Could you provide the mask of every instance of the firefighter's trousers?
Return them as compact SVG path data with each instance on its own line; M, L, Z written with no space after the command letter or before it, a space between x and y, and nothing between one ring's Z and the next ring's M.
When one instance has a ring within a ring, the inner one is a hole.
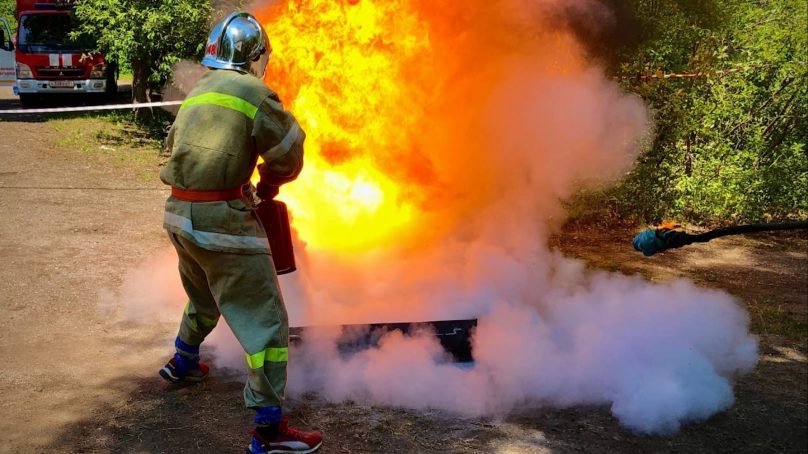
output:
M202 248L183 237L169 232L169 236L178 253L180 276L189 300L183 315L178 336L183 342L192 346L199 346L216 325L221 314L245 351L248 365L248 379L244 392L245 405L249 408L282 405L285 391L288 350L288 319L271 256L267 254L238 254L212 251ZM188 355L178 347L178 353Z

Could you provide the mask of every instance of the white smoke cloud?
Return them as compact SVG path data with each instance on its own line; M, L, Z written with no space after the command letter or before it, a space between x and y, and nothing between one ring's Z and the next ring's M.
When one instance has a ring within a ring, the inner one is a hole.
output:
M148 323L173 321L177 314L181 312L187 300L184 290L179 279L177 268L177 256L173 249L167 248L160 251L136 267L128 270L123 277L121 285L115 288L103 288L99 290L98 300L100 310L106 315L117 315L125 320L141 323Z
M610 404L613 414L628 428L643 433L668 433L678 430L682 423L703 420L733 404L732 378L751 370L757 362L757 343L748 333L748 317L732 298L723 292L698 288L684 279L668 284L652 284L639 277L627 277L619 274L586 271L580 263L554 254L545 254L534 274L515 262L498 275L476 276L480 285L460 290L458 281L443 280L448 289L430 295L435 306L448 306L457 312L436 309L436 319L468 316L474 306L480 317L473 344L475 363L472 369L461 369L442 360L440 343L428 334L408 338L395 331L382 339L378 347L346 359L336 352L335 341L338 333L319 333L291 356L289 389L292 395L313 390L334 401L350 400L415 408L439 408L470 416L506 414L510 410L532 405L568 406L586 404ZM374 321L406 321L398 314ZM450 292L458 300L443 299ZM413 319L425 320L426 313Z
M733 404L732 378L753 368L757 359L757 343L748 333L748 317L725 292L698 288L684 279L667 284L653 284L641 278L584 269L581 263L552 253L543 257L541 272L508 277L499 290L490 282L477 287L491 298L510 293L511 298L491 299L488 305L471 300L480 316L473 339L474 365L470 368L451 364L436 339L427 332L406 337L395 330L382 338L377 347L347 357L337 351L338 329L309 330L302 345L291 352L288 392L294 396L311 390L332 401L350 400L418 409L439 408L465 416L504 415L513 409L545 405L564 407L587 404L607 404L623 425L637 432L654 434L675 432L685 422L703 420ZM128 317L178 323L182 306L181 287L176 276L175 258L167 251L160 260L138 269L126 277L120 302ZM216 367L240 370L244 368L243 351L223 322L207 340L202 356L213 356ZM292 277L281 277L293 325L306 325L294 284ZM519 297L519 282L529 278L530 295ZM474 289L456 290L453 296L475 295ZM435 311L446 318L469 313ZM369 321L405 321L409 318L383 318ZM446 304L454 308L462 307L462 301ZM416 320L426 320L429 314L421 314ZM447 288L458 284L446 281Z

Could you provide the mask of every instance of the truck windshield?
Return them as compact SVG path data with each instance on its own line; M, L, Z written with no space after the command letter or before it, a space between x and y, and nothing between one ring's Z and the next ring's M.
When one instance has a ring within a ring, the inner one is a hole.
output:
M90 50L94 47L93 43L71 39L69 35L75 28L74 19L68 14L28 14L21 17L19 29L19 51L37 53L59 51L68 51L77 52Z

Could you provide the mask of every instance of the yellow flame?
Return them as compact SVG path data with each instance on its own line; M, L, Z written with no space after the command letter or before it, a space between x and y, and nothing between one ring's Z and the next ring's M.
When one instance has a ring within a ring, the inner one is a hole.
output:
M283 200L287 202L293 215L293 223L302 239L311 246L333 250L354 250L382 244L403 228L413 219L413 207L400 201L401 196L396 185L372 166L360 160L354 161L349 165L334 168L322 165L322 161L316 160L307 164L305 177L284 189Z
M412 202L407 200L399 183L390 178L381 168L392 151L411 146L407 133L412 130L417 114L412 112L404 82L408 62L430 46L427 32L410 2L375 1L291 0L258 14L269 33L274 51L265 82L284 97L285 106L293 112L307 133L304 170L298 180L282 188L280 198L289 205L294 227L302 240L312 248L337 251L351 251L383 246L414 221L417 212Z

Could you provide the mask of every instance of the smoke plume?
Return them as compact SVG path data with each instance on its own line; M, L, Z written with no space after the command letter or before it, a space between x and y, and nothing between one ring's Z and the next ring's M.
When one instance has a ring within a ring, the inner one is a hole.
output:
M308 234L310 225L323 225L325 210L293 210L298 272L280 278L292 325L335 325L343 323L418 321L477 317L480 321L473 338L475 365L463 369L449 363L429 332L407 336L391 331L375 348L347 357L336 350L337 330L319 330L290 353L290 394L314 391L336 403L345 399L413 408L439 408L467 416L500 415L525 406L607 404L623 425L640 433L671 433L687 422L703 420L733 404L732 378L755 367L757 343L748 333L748 317L726 293L698 288L686 280L654 285L640 278L584 269L583 265L547 248L547 236L565 217L558 201L584 186L609 184L630 168L645 142L650 126L642 100L621 91L591 60L561 16L575 14L609 22L610 14L592 2L505 0L483 2L472 9L445 1L329 2L295 1L296 7L252 5L270 33L276 51L267 83L279 91L309 134L306 151L310 169L329 164L336 169L355 161L375 166L399 187L399 203L416 212L407 229L351 253L332 250ZM290 208L305 207L306 195L322 198L324 182L316 171L304 171L299 181L289 185ZM386 5L396 13L378 14L376 30L368 27L328 40L317 34L350 23L351 7L371 17ZM242 366L242 352L225 333L207 344L215 346L217 364ZM354 79L351 58L365 58L376 65ZM321 14L329 4L337 4L345 16ZM417 30L400 40L402 30Z

